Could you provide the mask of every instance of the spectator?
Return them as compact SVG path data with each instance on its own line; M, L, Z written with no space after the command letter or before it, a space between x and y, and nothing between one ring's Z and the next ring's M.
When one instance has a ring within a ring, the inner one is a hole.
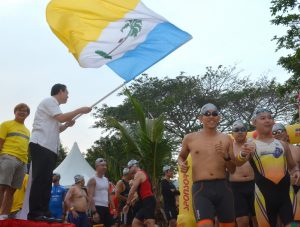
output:
M26 173L27 167L26 165L28 161L28 146L30 134L29 130L25 127L24 123L25 119L29 116L30 112L30 108L24 103L19 103L14 109L15 119L3 122L0 127L0 206L1 204L0 220L7 219L12 207L13 200L13 196L16 190L22 187L23 180Z
M63 204L66 191L64 187L60 185L59 180L60 182L60 174L58 173L53 173L52 181L53 183L49 205L49 209L51 213L51 217L61 219L63 219L63 209L64 205Z

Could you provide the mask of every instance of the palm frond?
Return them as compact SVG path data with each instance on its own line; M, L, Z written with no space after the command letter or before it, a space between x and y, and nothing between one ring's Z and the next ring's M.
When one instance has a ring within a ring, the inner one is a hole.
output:
M130 93L129 90L126 90L125 93L129 99L133 106L138 119L138 121L140 125L142 131L146 131L145 112L144 114L144 112L141 105L138 102Z
M132 148L132 150L140 151L139 150L139 148L136 143L135 140L132 135L131 131L129 130L116 120L115 118L109 117L107 120L108 124L115 128L119 130L123 138L124 139L125 139L128 146Z

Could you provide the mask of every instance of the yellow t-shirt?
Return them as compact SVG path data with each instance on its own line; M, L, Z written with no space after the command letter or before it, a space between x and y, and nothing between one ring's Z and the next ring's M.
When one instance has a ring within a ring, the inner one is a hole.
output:
M3 122L0 126L0 138L4 140L4 142L1 152L0 150L0 154L8 154L16 157L22 161L22 162L27 163L28 161L28 148L30 133L28 129L26 128L24 124L19 123L14 120L10 120L12 121L7 121Z
M16 190L13 197L13 202L11 210L11 212L15 212L21 209L23 205L23 203L25 196L26 189L28 180L28 174L26 174L24 178L23 183L21 188Z

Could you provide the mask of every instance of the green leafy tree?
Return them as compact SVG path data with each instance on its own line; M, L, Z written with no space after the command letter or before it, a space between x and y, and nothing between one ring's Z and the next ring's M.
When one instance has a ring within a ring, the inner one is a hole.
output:
M279 59L278 63L290 73L291 73L291 77L288 79L284 85L280 87L280 91L282 94L287 93L292 94L294 101L296 96L300 90L300 12L299 14L300 6L300 2L297 0L272 0L270 10L273 18L271 21L272 24L280 26L285 26L287 29L285 34L281 36L275 36L274 39L277 43L277 50L281 49L285 49L290 51L290 55L284 56Z
M216 68L208 67L204 75L190 76L183 72L177 77L173 79L167 78L159 79L155 77L144 76L134 81L128 89L132 95L139 101L144 111L149 118L153 117L155 118L163 114L165 118L166 137L172 139L175 143L179 143L186 134L201 129L198 119L201 107L208 102L214 103L220 108L222 115L220 126L220 131L227 131L236 119L240 119L249 122L255 109L260 106L268 107L273 110L276 118L289 122L293 106L287 105L286 96L280 97L277 92L278 85L275 80L264 77L255 82L251 81L248 77L242 77L239 71L234 67L226 67L220 66ZM138 121L131 104L130 99L125 98L121 105L114 107L104 105L98 109L94 115L96 119L94 127L101 127L111 132L113 129L107 123L106 118L112 116L119 121L131 124ZM123 91L120 95L124 95Z
M64 148L62 144L60 144L59 147L57 160L56 167L60 165L63 160L64 160L67 155L67 149L65 146Z
M142 167L146 170L149 175L154 186L157 186L160 178L162 174L162 167L167 161L171 160L171 156L172 144L169 140L164 137L164 118L162 115L156 118L147 118L141 106L135 98L130 95L130 93L126 93L135 111L137 122L133 124L128 124L120 122L114 118L107 118L109 124L116 129L117 129L120 134L125 145L124 150L130 155L130 159L136 159L140 161Z
M125 151L123 147L123 143L120 137L117 133L116 135L110 136L102 137L98 140L94 142L94 144L91 148L87 150L86 159L91 166L94 167L95 165L95 160L100 157L104 158L107 162L107 176L109 180L115 182L121 178L123 168L127 165L128 155Z
M256 108L262 107L270 109L273 113L274 117L276 121L282 121L287 123L291 122L293 114L294 109L294 105L287 105L287 99L288 95L281 96L277 90L279 85L274 79L270 80L266 77L262 77L255 82L249 84L241 89L237 91L233 90L228 92L222 96L221 101L224 104L221 110L223 120L220 126L226 131L230 130L231 126L236 119L239 119L249 123ZM254 128L250 125L251 126L250 130Z
M239 74L234 67L228 67L219 66L216 70L211 67L207 67L207 72L202 76L188 76L183 72L177 77L173 79L167 77L160 79L153 77L144 76L134 81L128 89L133 96L138 99L142 106L148 117L157 117L162 114L165 116L165 125L168 136L174 139L181 139L189 132L199 130L201 127L198 122L197 118L199 115L201 106L208 102L213 102L218 104L217 100L224 92L232 90L232 87L239 88L245 83L244 79L239 79ZM130 103L129 99L125 99L122 105L115 107L109 107L105 105L98 109L94 115L97 120L94 126L109 129L105 119L108 116L112 116L123 122L131 123L137 120L133 113L134 111ZM120 94L124 95L124 92Z

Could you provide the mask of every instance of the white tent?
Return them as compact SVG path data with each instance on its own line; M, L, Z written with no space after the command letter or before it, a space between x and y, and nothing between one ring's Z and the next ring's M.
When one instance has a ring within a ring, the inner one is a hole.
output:
M60 184L64 186L70 186L74 184L74 176L78 174L83 175L86 183L91 177L95 175L95 171L84 158L80 151L80 150L77 143L75 142L71 150L67 156L63 161L54 171L54 173L59 173L61 176Z

